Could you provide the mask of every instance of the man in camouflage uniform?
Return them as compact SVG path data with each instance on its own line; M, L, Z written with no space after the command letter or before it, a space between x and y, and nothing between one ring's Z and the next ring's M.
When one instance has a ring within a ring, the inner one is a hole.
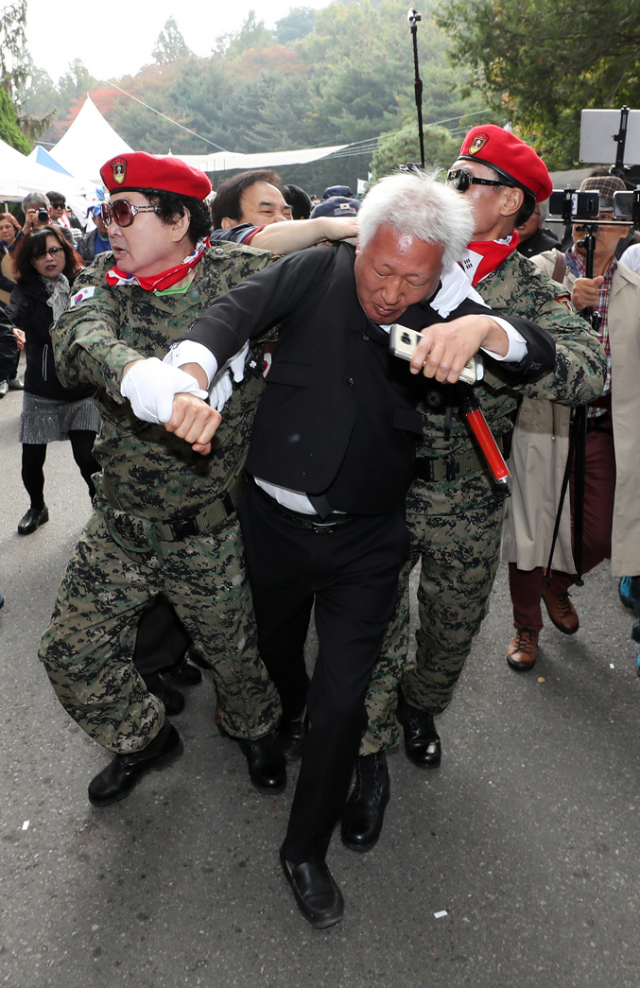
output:
M262 792L282 792L286 778L283 758L273 751L269 739L281 713L277 694L257 653L251 594L246 578L235 508L242 488L243 463L253 411L263 387L262 374L247 375L241 385L228 387L225 416L210 453L195 444L202 420L218 414L202 401L193 379L157 360L215 298L269 262L267 253L230 244L204 247L210 221L203 200L212 187L205 175L179 161L138 153L113 158L101 171L112 200L104 209L114 253L105 254L77 278L70 306L52 333L59 377L68 386L92 382L104 425L94 452L102 466L95 509L74 552L62 582L51 623L42 640L40 655L62 705L84 730L116 756L89 786L89 801L102 807L125 797L142 774L180 755L183 746L160 701L148 691L132 663L136 624L143 606L160 592L167 593L190 636L212 663L224 729L241 743L254 785ZM134 413L145 400L144 372L155 364L169 381L169 411L179 407L193 425L183 440L161 425L149 425Z
M411 761L422 769L439 765L442 746L432 718L446 709L485 614L498 563L505 492L492 484L481 452L463 422L448 410L456 399L436 388L422 406L424 442L418 453L415 479L407 497L407 521L412 537L411 559L401 574L401 601L387 633L366 699L369 725L361 746L354 787L342 823L342 841L352 850L367 852L378 840L390 791L385 749L398 742L397 715L404 728L405 750ZM552 186L546 167L531 148L500 127L488 126L472 128L447 179L472 201L476 232L462 263L485 302L497 312L525 316L547 329L556 340L556 369L514 388L493 364L474 389L497 442L512 429L513 416L521 396L548 398L570 405L591 401L601 390L605 369L605 356L591 327L574 312L569 295L516 252L515 226L527 220L535 203L549 197ZM418 591L419 623L415 666L405 667L409 646L409 574L419 559L422 564Z

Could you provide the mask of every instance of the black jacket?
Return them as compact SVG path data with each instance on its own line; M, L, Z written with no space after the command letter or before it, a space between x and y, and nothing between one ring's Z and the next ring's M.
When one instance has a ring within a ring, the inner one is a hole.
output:
M214 353L221 367L251 335L278 322L279 336L265 392L256 413L247 464L248 472L271 483L313 495L325 494L334 509L370 516L401 510L412 475L416 442L422 434L422 419L416 410L417 388L428 383L409 374L408 364L390 355L388 334L367 318L358 300L355 285L353 248L343 243L335 248L315 248L287 256L220 298L194 325L187 338L203 343ZM553 365L556 348L547 333L525 320L512 319L529 343L527 358L515 369L522 374L535 364L536 373ZM401 321L415 329L443 320L426 302L407 309ZM465 301L449 318L488 310L479 304Z
M85 386L71 389L63 387L56 374L50 331L53 321L53 310L47 305L48 293L37 274L28 284L15 286L6 309L7 316L13 325L23 330L26 336L25 352L26 358L26 368L24 380L25 391L38 396L68 402L80 400L93 395L96 389L92 386Z

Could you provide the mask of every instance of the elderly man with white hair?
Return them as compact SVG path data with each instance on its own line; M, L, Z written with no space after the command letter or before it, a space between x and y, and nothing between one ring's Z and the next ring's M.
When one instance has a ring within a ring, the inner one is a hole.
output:
M403 508L422 422L415 406L430 388L425 377L454 383L470 358L482 349L500 359L511 359L519 373L552 365L555 351L551 337L524 319L497 319L478 301L456 263L473 232L473 218L464 199L427 176L414 174L386 177L371 190L361 207L358 248L346 244L294 253L245 281L209 308L173 352L172 362L195 376L205 388L251 336L279 323L279 337L265 391L256 413L246 467L251 479L238 508L257 618L260 653L281 695L285 725L302 718L306 707L309 725L285 841L280 852L282 868L301 910L313 927L324 928L342 919L344 900L325 862L332 831L343 810L366 716L364 703L371 672L396 601L399 570L410 549ZM409 365L390 353L389 330L397 321L424 334ZM303 650L313 604L320 648L311 682L306 675Z

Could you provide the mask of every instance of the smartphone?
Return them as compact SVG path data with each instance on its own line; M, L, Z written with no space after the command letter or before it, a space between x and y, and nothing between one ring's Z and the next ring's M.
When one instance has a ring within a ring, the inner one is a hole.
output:
M422 334L417 331L396 323L391 326L390 335L390 349L395 356L408 361L412 358L414 352L422 338ZM459 378L463 383L472 384L476 383L477 378L476 361L475 355L465 366Z

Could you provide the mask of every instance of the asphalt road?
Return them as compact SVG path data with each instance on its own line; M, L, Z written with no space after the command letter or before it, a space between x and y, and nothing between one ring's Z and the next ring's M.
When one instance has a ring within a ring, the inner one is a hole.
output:
M535 671L519 675L508 668L503 654L512 632L505 571L499 573L489 615L475 644L452 705L440 720L444 756L439 770L414 769L401 750L391 754L392 798L380 844L367 855L353 854L334 837L328 860L346 898L345 920L328 931L315 931L299 916L277 860L295 778L281 797L261 797L250 787L241 751L215 732L211 681L188 691L187 710L174 720L185 740L185 755L168 769L146 777L125 801L100 811L89 806L85 787L109 757L71 721L57 702L37 658L37 644L50 615L61 573L91 506L67 443L50 445L46 469L50 522L29 537L18 537L15 527L28 505L20 480L19 393L11 393L0 402L1 542L0 584L7 601L0 614L1 800L0 984L16 988L192 988L463 988L637 988L640 982L640 830L638 718L640 699L630 615L621 605L606 565L599 568L574 595L583 628L571 639L546 627Z

